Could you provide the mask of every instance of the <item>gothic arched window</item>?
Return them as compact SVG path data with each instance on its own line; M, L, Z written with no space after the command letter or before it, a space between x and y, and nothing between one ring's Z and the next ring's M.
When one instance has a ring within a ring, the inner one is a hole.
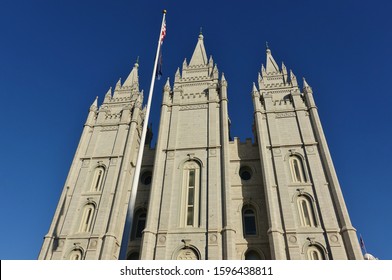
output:
M309 246L307 252L307 259L310 260L325 260L324 252L323 251L319 246L313 245L311 246Z
M93 218L94 217L95 207L93 204L90 203L86 205L84 207L81 221L79 229L79 232L89 232L91 231Z
M105 171L105 169L101 166L95 169L92 181L91 187L91 191L100 191L102 186L103 179Z
M291 173L293 182L297 183L304 182L306 181L302 159L299 156L293 155L289 157L289 161L290 169Z
M256 216L255 212L253 208L249 206L244 206L243 211L242 209L243 225L243 232L244 236L248 236L255 235L257 234L256 217Z
M297 200L297 204L301 225L305 227L316 227L317 225L315 217L315 215L312 202L310 198L309 197L305 195L300 195Z
M197 227L199 224L199 204L200 182L200 166L194 161L189 161L184 164L183 173L183 198L184 210L182 215L183 219L182 219L185 226L190 226Z

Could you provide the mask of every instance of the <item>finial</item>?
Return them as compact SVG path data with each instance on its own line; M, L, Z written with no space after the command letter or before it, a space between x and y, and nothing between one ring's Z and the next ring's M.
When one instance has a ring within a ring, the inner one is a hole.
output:
M200 27L199 38L199 39L203 39L204 37L202 34L202 27Z
M135 63L134 66L137 67L139 66L139 57L138 55Z
M167 12L167 10L165 8L163 11L163 14L166 14Z
M268 41L266 41L266 53L271 53L269 46Z

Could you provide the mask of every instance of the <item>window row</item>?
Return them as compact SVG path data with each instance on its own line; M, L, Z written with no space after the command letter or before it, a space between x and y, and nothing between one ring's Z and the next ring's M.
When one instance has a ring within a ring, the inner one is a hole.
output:
M317 245L312 245L308 247L306 253L306 259L311 260L326 260L324 249ZM177 260L196 260L200 259L197 251L191 248L185 248L180 250L177 254ZM246 251L244 256L245 260L261 260L265 257L257 251L258 250L250 249ZM71 250L68 256L68 260L82 260L83 256L82 250L78 248ZM127 256L127 260L139 260L139 252L132 252Z
M303 160L299 155L290 155L288 162L289 162L289 168L291 176L291 181L294 183L303 183L308 181L307 178L305 171ZM247 181L251 179L253 175L252 169L248 166L244 165L245 166L241 166L239 171L239 175L242 181Z
M303 194L297 197L297 207L299 220L301 227L317 227L318 224L314 207L314 204L310 196ZM254 208L250 205L245 205L242 210L242 217L243 233L244 237L254 236L258 234L257 231L257 223L256 212Z
M308 260L326 260L326 257L325 250L319 245L312 244L307 247L306 252L305 258ZM244 257L246 261L247 260L260 260L264 259L264 255L263 257L257 250L252 249L248 249L245 253Z
M102 190L103 182L104 181L105 169L103 166L99 166L95 168L91 178L89 190L92 192L98 192ZM140 183L143 185L148 186L151 184L152 178L152 172L148 170L142 173L140 177Z

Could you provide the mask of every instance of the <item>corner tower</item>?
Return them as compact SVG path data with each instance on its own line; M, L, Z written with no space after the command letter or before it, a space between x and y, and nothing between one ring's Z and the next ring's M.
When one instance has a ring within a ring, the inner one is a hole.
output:
M118 259L120 246L125 222L126 212L137 153L140 140L141 126L144 116L142 108L143 94L139 89L138 66L137 62L122 86L120 79L117 83L113 93L110 88L106 94L102 104L99 108L97 98L91 106L73 161L51 225L39 255L39 259Z
M177 70L172 89L168 80L164 88L159 133L157 143L151 192L146 225L143 237L141 259L234 259L234 231L230 222L230 214L227 208L230 200L228 148L229 142L227 100L227 83L223 74L220 79L218 68L211 57L207 58L203 35L200 34L190 62L184 61L182 71Z
M258 81L259 89L254 85L252 94L254 107L255 131L258 144L268 218L268 235L272 259L362 259L362 257L355 230L351 224L350 220L331 158L313 97L313 91L304 79L302 93L299 88L297 80L292 71L288 72L283 62L280 70L270 51L267 47L266 54L266 67L262 66Z

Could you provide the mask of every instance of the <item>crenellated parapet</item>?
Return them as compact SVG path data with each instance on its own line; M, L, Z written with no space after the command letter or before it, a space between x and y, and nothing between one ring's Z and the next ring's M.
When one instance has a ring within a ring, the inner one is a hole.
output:
M258 82L259 90L254 83L252 93L254 100L259 100L262 109L267 112L271 112L304 109L305 105L305 101L304 95L299 88L297 79L292 70L288 71L283 61L280 69L272 55L271 50L267 47L266 54L266 66L262 65L261 70L258 75Z

